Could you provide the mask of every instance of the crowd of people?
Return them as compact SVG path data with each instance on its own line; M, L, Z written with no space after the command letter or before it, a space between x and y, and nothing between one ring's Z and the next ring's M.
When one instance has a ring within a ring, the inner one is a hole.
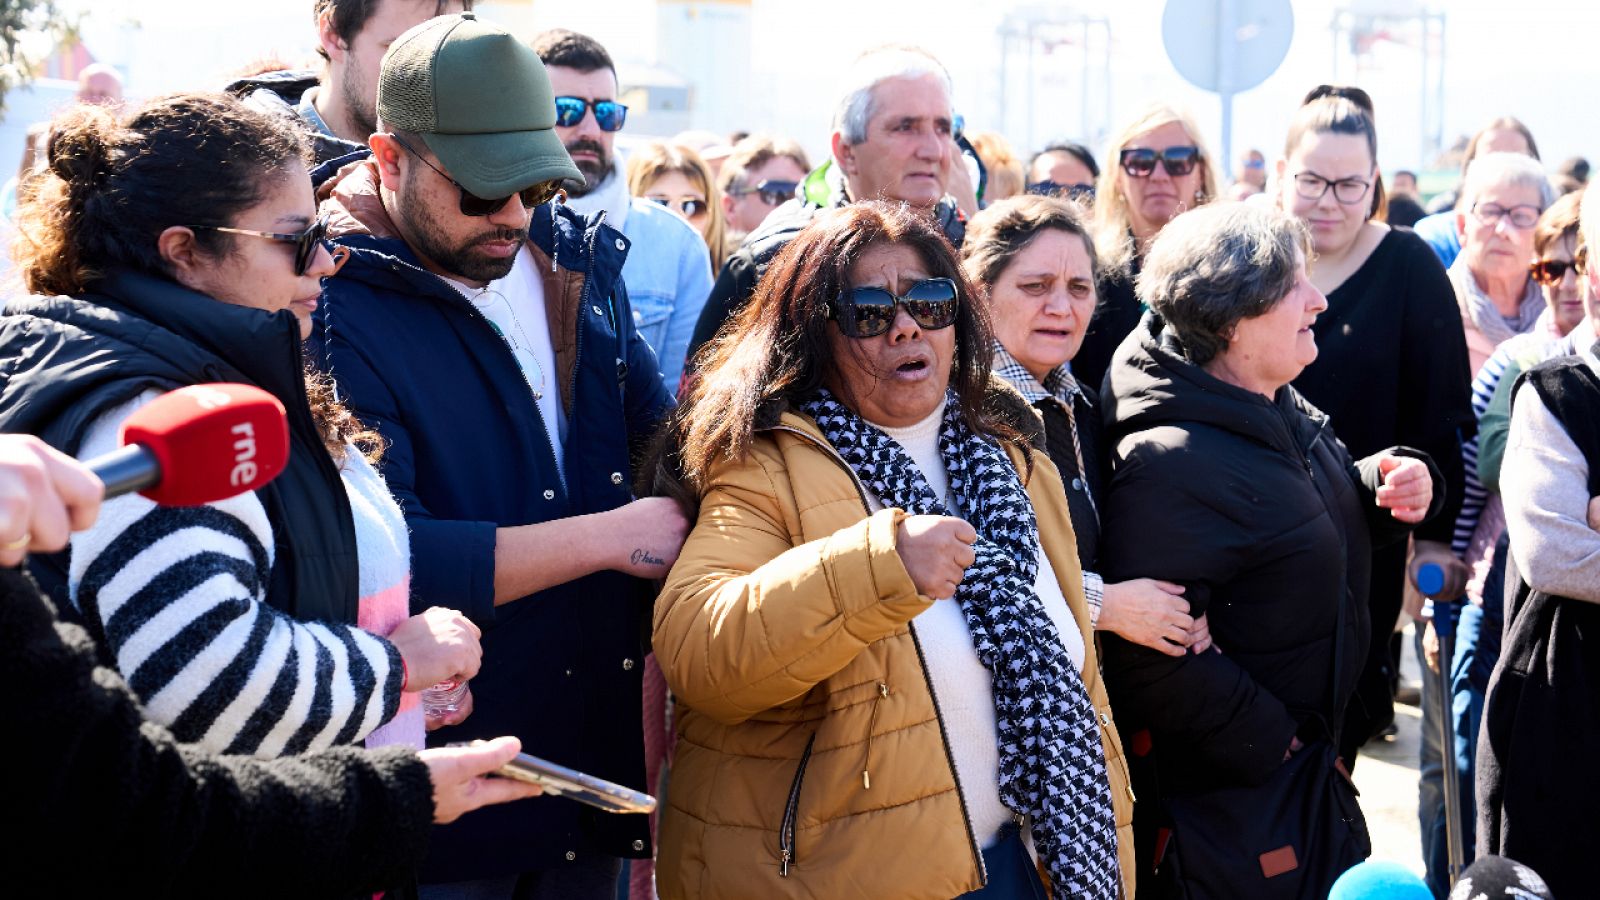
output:
M1286 117L1282 156L1249 151L1230 183L1190 115L1163 103L1136 112L1103 150L1053 142L1025 161L998 133L966 129L941 62L914 46L870 49L848 70L821 165L785 136L683 137L617 150L628 112L606 47L568 29L517 36L473 14L470 0L315 0L321 70L256 70L220 90L167 94L121 109L114 71L94 69L78 104L28 138L12 250L19 278L0 321L0 618L10 682L43 717L48 760L29 759L19 795L27 882L50 891L453 898L1322 898L1373 849L1350 774L1362 745L1393 728L1402 611L1418 619L1416 650L1444 680L1424 679L1419 821L1431 895L1450 892L1452 828L1472 858L1515 858L1529 896L1582 896L1585 866L1565 848L1592 834L1597 664L1582 643L1600 596L1600 276L1586 264L1600 209L1570 172L1558 190L1521 122L1498 118L1471 140L1449 205L1424 218L1415 182L1380 171L1375 106L1359 87L1318 86ZM269 486L204 506L168 507L136 494L109 499L81 462L117 448L127 419L169 389L214 382L251 383L283 404L292 454ZM657 814L610 814L493 774L519 750L661 798ZM84 866L80 838L93 821L104 857ZM1445 758L1454 758L1461 802L1443 803Z

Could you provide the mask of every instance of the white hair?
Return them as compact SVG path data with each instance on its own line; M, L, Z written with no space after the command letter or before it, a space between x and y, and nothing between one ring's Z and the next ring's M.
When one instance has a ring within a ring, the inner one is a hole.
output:
M874 92L879 84L893 78L917 78L931 76L937 79L944 89L947 101L952 95L952 86L949 73L939 61L926 51L912 46L894 45L867 51L854 61L845 76L845 90L834 117L833 130L840 133L845 144L855 145L867 140L868 126L874 111Z
M1469 213L1479 197L1485 192L1495 187L1532 187L1539 191L1541 210L1547 209L1558 197L1539 161L1524 154L1512 152L1493 152L1476 157L1467 167L1456 209Z

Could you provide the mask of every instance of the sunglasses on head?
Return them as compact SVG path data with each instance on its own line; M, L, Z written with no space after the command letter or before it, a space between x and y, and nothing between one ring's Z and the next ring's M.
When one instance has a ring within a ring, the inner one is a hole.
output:
M776 206L795 196L799 183L794 181L763 180L756 185L738 188L729 190L729 195L736 197L741 197L753 194L759 194L761 202L769 206Z
M1190 174L1198 163L1200 156L1197 146L1176 146L1160 151L1148 148L1127 148L1120 151L1119 164L1126 174L1135 178L1144 178L1150 176L1159 162L1169 176L1180 177Z
M691 197L684 197L675 201L666 197L647 197L650 201L668 209L676 209L686 218L694 218L708 210L707 200Z
M858 287L845 289L830 308L830 317L835 319L841 332L850 338L869 338L883 334L891 328L897 316L897 307L903 306L914 321L923 329L938 330L951 326L955 321L959 307L959 296L955 282L948 278L929 278L917 282L902 296L882 287Z
M562 127L572 127L581 123L587 111L592 108L594 112L596 123L601 130L614 133L624 127L628 107L613 100L599 100L595 101L573 96L558 96L554 98L556 113L556 124Z
M294 273L298 276L305 275L317 250L324 242L328 227L328 216L319 216L305 231L294 233L277 233L223 226L196 225L189 228L259 237L282 243L295 244Z
M1529 269L1531 277L1537 282L1546 286L1554 286L1559 284L1570 269L1577 276L1582 273L1582 267L1577 260L1570 261L1549 259L1542 259L1530 265Z
M517 193L496 199L487 199L475 195L446 173L431 163L399 137L391 134L396 143L414 156L426 166L448 181L459 190L459 210L464 215L472 217L482 217L490 215L503 208L513 196L520 196L524 208L531 209L550 201L562 192L562 181L558 179L542 182L521 190Z

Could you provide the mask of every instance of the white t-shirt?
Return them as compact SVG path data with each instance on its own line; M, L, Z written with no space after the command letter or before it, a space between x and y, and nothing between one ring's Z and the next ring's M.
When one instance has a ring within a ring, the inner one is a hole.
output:
M564 448L569 424L561 406L555 354L545 309L543 285L530 251L526 244L516 257L512 270L504 278L491 282L482 290L449 278L445 279L488 319L511 349L532 393L549 437L558 472L564 477Z
M951 751L977 843L984 849L994 844L1002 828L1015 818L998 796L998 734L990 674L978 656L964 615L957 600L949 599L937 601L913 620L948 737ZM926 420L905 428L881 429L905 448L936 494L954 510L954 498L948 486L948 476L938 449L938 434L944 411L943 405ZM1034 588L1061 637L1069 657L1081 672L1085 655L1082 635L1047 556L1037 546L1038 568ZM884 508L878 498L868 493L874 510Z

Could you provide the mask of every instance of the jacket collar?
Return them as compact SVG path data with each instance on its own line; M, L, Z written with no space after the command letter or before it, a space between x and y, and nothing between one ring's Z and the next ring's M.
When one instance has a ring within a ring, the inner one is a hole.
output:
M1108 441L1114 443L1124 435L1157 426L1184 422L1205 424L1232 432L1278 450L1299 452L1327 419L1291 386L1281 387L1272 400L1219 379L1192 362L1159 315L1147 311L1134 333L1136 337L1119 348L1108 371L1108 392L1103 397Z

